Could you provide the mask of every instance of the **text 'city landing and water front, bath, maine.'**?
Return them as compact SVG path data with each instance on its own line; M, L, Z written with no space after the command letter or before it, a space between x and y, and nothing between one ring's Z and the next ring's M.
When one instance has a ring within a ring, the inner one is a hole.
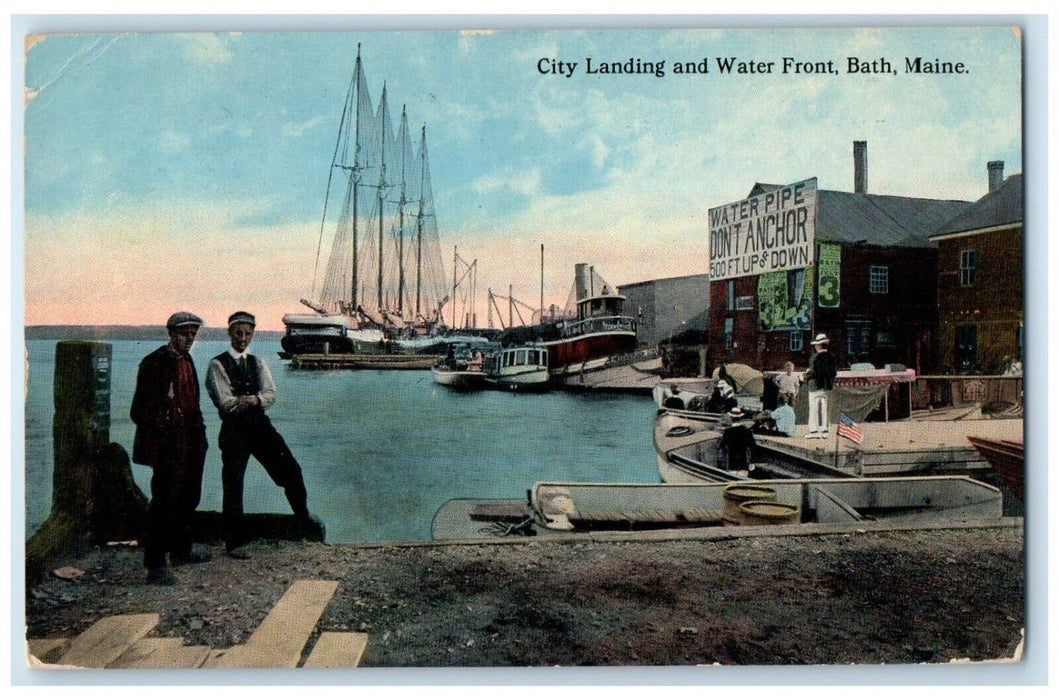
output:
M766 57L716 56L691 59L678 59L634 57L615 59L591 57L575 60L541 56L536 64L539 74L570 78L578 74L589 76L613 76L646 75L661 78L670 75L682 76L771 75L807 76L926 75L964 75L969 72L966 61L949 57L923 56L881 57L875 56L848 56L826 59L811 59L792 56Z

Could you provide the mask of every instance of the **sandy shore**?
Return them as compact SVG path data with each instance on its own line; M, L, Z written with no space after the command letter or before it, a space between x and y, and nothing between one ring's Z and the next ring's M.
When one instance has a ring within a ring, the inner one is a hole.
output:
M157 612L162 621L151 635L183 637L184 643L222 649L244 641L295 579L326 579L340 582L307 648L321 631L363 631L371 635L361 666L386 667L638 666L784 664L905 664L996 659L1013 655L1023 629L1025 588L1022 519L1005 519L984 524L914 530L864 528L783 536L766 528L731 528L666 535L579 537L564 541L525 539L500 543L337 546L316 543L256 542L251 561L227 559L219 545L211 546L212 562L176 569L180 582L172 588L146 585L139 551L131 547L106 547L55 564L84 571L75 581L51 575L25 595L28 638L74 636L105 615Z

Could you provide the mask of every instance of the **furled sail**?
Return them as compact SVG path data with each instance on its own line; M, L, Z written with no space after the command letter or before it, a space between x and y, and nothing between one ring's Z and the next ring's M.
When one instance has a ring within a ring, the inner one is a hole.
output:
M326 270L317 301L321 308L387 327L396 332L437 324L446 286L433 202L424 126L418 152L413 149L406 111L402 109L399 128L394 134L385 85L377 107L373 110L361 60L358 52L353 78L344 104L335 151L329 175L320 235L321 251L327 231L333 231ZM341 197L338 207L330 200Z

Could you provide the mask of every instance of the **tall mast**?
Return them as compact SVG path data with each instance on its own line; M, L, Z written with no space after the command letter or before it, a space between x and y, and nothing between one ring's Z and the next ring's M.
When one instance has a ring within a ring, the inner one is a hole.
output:
M357 294L358 276L358 201L360 177L360 166L359 162L361 130L361 90L364 80L360 52L360 44L358 41L358 48L354 79L356 87L356 93L354 97L356 101L354 129L354 161L352 175L352 263L350 304L349 311L350 315L355 315L358 304Z
M378 199L378 278L377 282L378 292L377 302L379 312L383 309L383 276L384 251L383 228L383 205L386 170L386 136L387 110L386 87L384 82L382 93L380 112L381 123L380 128L380 177L377 195Z
M417 220L417 239L416 290L416 318L420 315L421 294L422 252L422 245L423 211L425 202L426 164L425 125L423 125L421 133L420 164L420 193L419 210Z
M321 218L320 235L315 266L311 297L315 297L316 279L319 263L334 171L336 167L349 172L349 178L346 190L346 203L352 193L353 217L353 254L351 296L351 307L355 308L356 302L357 249L356 240L357 187L360 178L359 151L359 140L357 136L360 132L360 105L362 89L364 83L359 42L354 72L343 107L334 153L329 171L323 213ZM354 112L354 150L352 166L347 164L349 141L351 101L355 103ZM322 289L321 297L327 293ZM342 150L343 142L346 148Z
M402 106L402 112L400 132L401 152L400 156L401 170L401 186L398 213L398 281L397 312L403 316L403 298L405 283L404 271L403 220L403 212L406 201L406 183L407 177L406 168L408 161L407 147L410 143L407 131L407 124L406 107Z
M360 105L360 86L362 79L362 67L360 53L360 44L358 41L358 52L355 66L356 100L354 138L354 162L352 176L352 261L350 315L355 315L357 306L358 247L358 195L360 175L360 170L359 166L361 114Z
M539 323L544 324L544 244L542 243L540 247L541 260L540 273L540 312Z
M454 245L454 260L453 289L452 300L453 306L452 317L453 319L451 328L456 329L456 301L457 279L458 248Z

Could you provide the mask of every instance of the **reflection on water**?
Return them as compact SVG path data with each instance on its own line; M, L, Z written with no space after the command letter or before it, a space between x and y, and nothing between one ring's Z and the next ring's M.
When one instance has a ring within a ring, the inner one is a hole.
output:
M429 539L433 513L448 499L460 497L522 497L534 481L549 480L656 483L658 478L650 435L654 406L648 397L569 394L517 395L500 392L456 393L434 383L429 371L292 371L278 357L279 343L256 341L251 350L269 361L277 386L278 400L268 413L304 468L310 508L324 519L331 543ZM51 502L54 341L28 341L30 372L26 414L26 533L32 533L46 518ZM112 414L111 439L131 451L134 428L128 416L138 362L162 342L113 341ZM202 401L210 440L200 510L221 510L220 454L215 444L220 422L203 388ZM248 512L288 512L282 493L252 458L246 477L245 506ZM209 359L227 347L222 341L198 342L192 352L202 382ZM149 495L149 469L132 465L137 484Z

